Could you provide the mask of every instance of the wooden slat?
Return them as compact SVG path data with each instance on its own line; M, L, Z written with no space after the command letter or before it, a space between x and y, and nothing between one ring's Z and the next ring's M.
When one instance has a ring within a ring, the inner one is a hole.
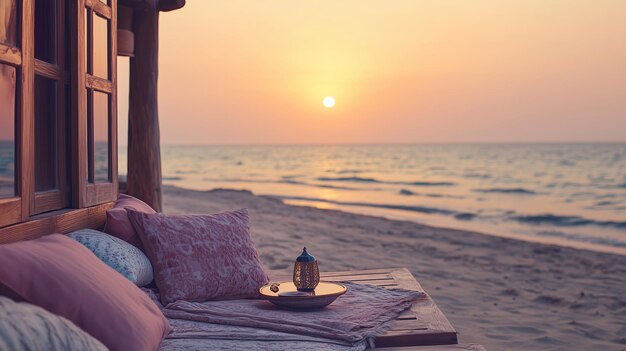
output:
M338 279L335 277L331 277L329 278L323 278L323 280L328 281L350 281L356 283L362 284L366 284L378 286L395 286L399 285L392 279L386 280L360 280L342 279Z
M53 80L62 81L64 80L63 73L60 67L54 64L49 63L41 60L35 59L34 63L35 67L35 72L36 74ZM63 87L61 85L60 89Z
M21 24L22 30L21 43L22 55L21 78L21 90L19 108L19 125L18 129L19 143L19 157L17 158L19 191L22 206L21 209L22 221L26 221L30 216L30 205L33 197L35 185L35 169L34 132L34 44L34 0L24 0L22 3L22 19Z
M0 43L0 62L12 64L17 66L21 65L22 61L21 53L19 49L14 47L8 46Z
M66 204L65 194L63 190L55 190L47 191L43 192L35 193L34 197L33 208L33 213L37 213L36 214L48 211L51 209L57 209L64 208Z
M0 199L0 227L1 227L16 223L21 221L21 199L16 197L12 197L14 198Z
M404 269L400 267L398 268L375 269L367 270L357 270L343 271L329 272L321 273L322 276L346 276L355 275L378 274L389 274L393 271L399 269Z
M426 295L425 297L414 303L411 309L415 317L415 330L407 330L406 325L407 322L398 323L399 329L397 329L392 326L390 331L383 335L376 338L376 345L380 347L384 347L410 345L431 345L454 344L458 343L456 331L449 322L443 313L437 306L430 296ZM423 289L408 270L404 269L395 269L390 272L400 288L418 291L424 291ZM403 318L407 318L405 314Z
M106 210L111 209L115 203L112 202L92 207L75 210L65 210L57 211L33 217L30 221L18 224L0 229L0 244L8 243L17 241L34 239L52 233L66 233L83 228L87 228L102 229L106 220Z
M349 275L329 275L322 273L321 276L325 279L337 279L335 280L343 279L353 281L378 280L393 280L392 274L371 274Z
M457 344L455 345L449 345L427 346L389 347L380 348L376 348L375 350L382 351L487 351L482 345L474 344Z
M93 89L110 94L113 92L113 85L111 81L98 77L90 75L91 74L86 74L86 86L89 88Z
M86 185L85 194L85 202L86 206L91 206L105 202L110 201L117 199L117 190L113 183L98 183L94 184L90 183Z
M389 347L457 344L457 333L442 312L436 305L430 296L426 294L422 298L415 302L411 308L400 315L387 333L376 338L375 343L378 347ZM330 281L350 281L361 284L369 284L387 287L394 287L423 292L424 290L407 269L403 268L383 269L360 271L322 272L320 279ZM291 280L291 274L287 271L274 271L269 273L273 281ZM451 350L464 350L456 348Z
M107 19L111 19L112 17L112 11L111 7L108 6L99 0L85 0L85 6L89 7L91 9L101 16L106 18Z
M112 12L112 17L108 24L110 33L108 46L109 64L109 72L112 85L112 91L109 97L109 157L110 177L112 190L108 198L103 201L112 201L117 200L119 191L118 160L118 118L117 114L118 96L117 84L118 84L117 68L118 36L117 38L118 18L118 7L117 0L110 0Z
M72 205L77 208L84 207L84 191L87 181L87 165L85 161L87 158L87 120L86 116L87 106L87 99L85 87L85 74L82 73L87 71L87 64L84 53L86 49L85 46L86 31L85 14L86 9L84 0L69 1L68 21L70 25L70 42L76 46L76 50L73 50L70 58L72 70L72 72L81 72L81 74L71 74L71 95L70 126L72 145L70 148L70 166L72 186Z

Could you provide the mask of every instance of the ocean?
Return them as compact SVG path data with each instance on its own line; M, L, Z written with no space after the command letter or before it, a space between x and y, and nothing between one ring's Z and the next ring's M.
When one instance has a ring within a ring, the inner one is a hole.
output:
M608 144L470 144L352 145L242 146L183 146L163 145L162 150L163 183L199 190L219 188L246 189L256 194L279 197L289 203L379 216L526 240L626 254L626 143ZM120 174L125 174L126 165L125 147L120 147ZM0 177L7 168L0 160Z

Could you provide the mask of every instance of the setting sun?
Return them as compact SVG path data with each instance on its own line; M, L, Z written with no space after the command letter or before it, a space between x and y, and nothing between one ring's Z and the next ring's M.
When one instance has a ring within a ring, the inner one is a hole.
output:
M334 107L336 102L335 103L335 98L331 96L326 96L323 100L323 104L326 108L330 108Z

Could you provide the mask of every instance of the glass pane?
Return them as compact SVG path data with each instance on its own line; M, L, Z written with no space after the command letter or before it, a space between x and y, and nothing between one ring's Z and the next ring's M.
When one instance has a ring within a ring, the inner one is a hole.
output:
M57 99L57 82L40 76L35 76L35 138L34 142L35 146L35 188L36 192L58 189L58 131L57 124L58 120Z
M0 3L0 43L11 46L17 46L17 6L15 0L2 0Z
M105 19L99 16L94 13L93 17L93 75L103 78L108 79L108 20Z
M56 1L54 0L35 0L35 58L51 63L56 63L56 43L57 30Z
M94 151L94 178L95 182L110 182L109 170L110 168L109 159L109 98L108 94L94 91L93 96L93 129Z
M16 83L16 69L11 66L0 64L0 198L7 197L11 197L15 195L15 105Z

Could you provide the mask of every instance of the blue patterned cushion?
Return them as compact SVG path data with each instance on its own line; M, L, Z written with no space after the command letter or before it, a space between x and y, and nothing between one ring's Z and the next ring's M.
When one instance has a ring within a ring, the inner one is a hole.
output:
M134 246L118 238L102 232L90 229L83 229L70 233L68 236L82 244L89 249L106 264L127 278L135 284L139 286L143 286L149 284L153 279L153 270L150 261L143 252Z

